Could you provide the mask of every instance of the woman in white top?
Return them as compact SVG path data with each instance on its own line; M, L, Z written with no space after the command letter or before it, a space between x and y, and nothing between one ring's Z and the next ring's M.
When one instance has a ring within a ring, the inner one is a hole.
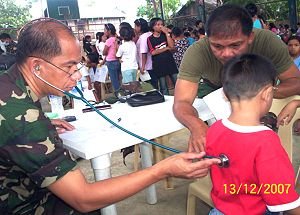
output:
M136 34L140 35L138 40L136 44L137 48L137 50L139 68L142 75L146 71L150 74L151 78L151 80L146 82L151 83L154 88L158 90L158 79L155 74L152 67L152 57L150 53L148 48L147 41L148 37L152 35L152 32L149 31L148 23L145 19L141 18L134 20Z
M132 81L136 81L136 77L138 66L136 56L137 51L135 43L132 41L134 33L132 28L124 27L123 27L119 30L120 36L123 40L123 42L119 47L116 54L116 57L120 58L121 65L121 69L123 80L122 78L122 83L127 83Z
M105 42L107 38L105 34L103 33L105 32L97 32L96 35L96 48L98 53L101 58L102 56L102 59L104 59L103 52L105 46Z
M101 95L101 80L102 74L100 73L106 73L107 75L107 67L101 66L100 67L98 55L96 54L90 54L88 55L87 56L87 60L88 72L95 91L95 93L97 97L97 101L101 101L102 100Z

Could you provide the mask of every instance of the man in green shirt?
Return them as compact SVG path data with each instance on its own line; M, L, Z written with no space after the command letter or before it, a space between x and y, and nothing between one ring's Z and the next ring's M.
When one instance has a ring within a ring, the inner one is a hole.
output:
M80 214L91 212L99 214L96 210L126 198L140 191L153 183L170 176L189 178L196 178L205 176L208 172L208 168L212 165L221 162L217 159L208 159L193 163L193 160L202 158L205 153L182 153L168 158L147 169L130 174L93 183L88 183L67 150L62 147L62 141L59 137L56 129L53 124L71 131L75 127L61 120L51 123L42 111L39 99L49 94L60 96L64 95L56 87L65 91L70 91L81 77L77 64L81 61L81 50L79 42L68 27L56 20L44 18L30 22L20 31L15 64L6 72L0 75L0 188L0 214L51 214L55 215L66 214Z
M190 130L191 134L189 142L189 151L195 151L197 152L204 151L206 136L207 126L197 115L197 111L193 108L192 104L198 93L202 91L201 84L198 91L198 84L201 79L205 79L213 86L222 87L221 78L223 65L230 59L235 56L245 53L250 53L262 55L270 59L275 65L280 83L277 87L274 93L274 98L282 98L294 95L300 93L300 74L289 55L286 45L279 39L271 31L259 29L253 30L253 23L251 17L244 8L234 5L224 5L214 10L210 16L207 25L207 37L194 44L186 51L181 64L175 90L175 97L173 109L176 118Z

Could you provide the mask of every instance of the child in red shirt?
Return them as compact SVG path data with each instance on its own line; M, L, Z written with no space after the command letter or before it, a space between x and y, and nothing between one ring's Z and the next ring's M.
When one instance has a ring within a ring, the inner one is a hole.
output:
M207 154L217 156L224 154L230 159L230 166L227 168L211 167L211 174L213 186L211 193L212 199L216 208L211 214L249 215L263 214L267 211L276 212L284 211L289 214L300 214L300 200L298 195L295 190L295 177L292 165L287 154L281 145L280 140L277 134L267 127L260 124L260 118L266 114L271 106L273 98L273 86L275 82L276 74L276 70L270 61L263 57L251 54L244 54L231 60L224 66L223 75L223 90L231 105L232 112L228 119L218 121L209 128L206 141Z

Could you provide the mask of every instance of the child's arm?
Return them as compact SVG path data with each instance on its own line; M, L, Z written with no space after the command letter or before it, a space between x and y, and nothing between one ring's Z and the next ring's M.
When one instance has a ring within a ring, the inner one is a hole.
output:
M277 118L277 126L287 124L289 123L295 114L297 108L300 107L300 100L294 100L290 102L282 109Z
M115 44L116 52L116 56L121 64L123 61L122 62L123 50L123 45L122 44L120 45L117 44L117 41Z
M162 28L162 32L166 35L167 41L168 46L170 51L175 51L174 42L174 40L173 40L168 32L168 29L167 28L163 26Z

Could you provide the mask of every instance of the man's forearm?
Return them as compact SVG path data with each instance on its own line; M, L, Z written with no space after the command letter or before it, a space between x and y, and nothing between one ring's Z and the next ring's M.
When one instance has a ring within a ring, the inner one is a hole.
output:
M161 166L154 166L147 169L142 170L128 175L125 175L94 183L89 185L90 186L90 190L94 190L93 195L89 197L90 201L88 201L88 205L89 211L94 209L99 208L99 202L101 202L101 208L106 206L122 200L129 197L142 190L154 183L155 183L164 178L163 171L158 168ZM96 199L98 201L92 201ZM101 192L101 195L98 194Z
M163 47L165 48L157 49L156 49L152 52L150 53L153 55L157 55L167 51L171 48L168 47Z
M174 114L178 121L180 122L192 132L196 130L201 129L202 126L206 126L206 125L199 117L197 110L191 105L187 103L183 102L177 102L174 106L173 108Z
M291 78L281 83L277 86L276 87L274 91L274 98L279 98L277 99L284 98L295 95L299 95L300 93L300 79L295 77L296 78Z
M49 190L80 212L89 212L109 205L122 200L140 191L146 187L166 177L166 168L158 164L149 168L136 172L130 174L108 179L93 183L87 183L82 173L79 169L71 171L62 178L49 186ZM88 195L81 195L84 193L88 193Z

